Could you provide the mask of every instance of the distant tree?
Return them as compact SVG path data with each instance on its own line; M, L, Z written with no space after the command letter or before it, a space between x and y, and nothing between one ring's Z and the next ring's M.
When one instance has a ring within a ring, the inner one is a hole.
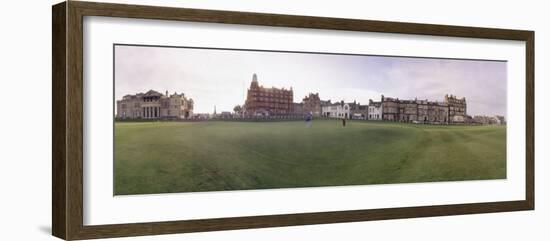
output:
M234 107L233 110L236 114L237 112L237 114L242 112L242 107L239 105L238 105Z

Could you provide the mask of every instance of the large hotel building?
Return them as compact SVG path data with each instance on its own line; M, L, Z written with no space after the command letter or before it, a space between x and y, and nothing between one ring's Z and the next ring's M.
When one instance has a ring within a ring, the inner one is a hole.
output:
M256 116L260 115L264 116L279 115L289 115L293 113L293 92L292 87L288 90L284 88L280 89L272 87L273 88L267 88L259 85L257 75L253 74L251 85L247 92L247 97L244 106L245 114L249 116Z

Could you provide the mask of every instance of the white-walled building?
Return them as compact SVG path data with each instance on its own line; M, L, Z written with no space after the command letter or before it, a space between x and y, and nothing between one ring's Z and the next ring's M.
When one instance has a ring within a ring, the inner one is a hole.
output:
M367 119L370 120L382 120L382 115L383 111L382 110L382 103L380 102L375 102L371 100L369 100Z
M351 117L350 112L350 108L349 104L345 103L342 101L340 102L324 106L322 106L322 114L324 117L335 118L341 118L350 119Z

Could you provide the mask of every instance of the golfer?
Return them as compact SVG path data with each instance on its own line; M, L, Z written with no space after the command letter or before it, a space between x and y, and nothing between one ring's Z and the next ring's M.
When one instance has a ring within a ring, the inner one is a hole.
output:
M312 122L312 116L311 114L307 114L305 119L306 125L306 127L310 128L309 127L311 126Z

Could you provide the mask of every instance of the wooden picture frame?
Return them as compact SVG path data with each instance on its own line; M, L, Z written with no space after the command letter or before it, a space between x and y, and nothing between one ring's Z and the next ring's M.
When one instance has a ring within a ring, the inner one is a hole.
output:
M52 119L52 232L54 236L68 240L179 233L301 225L348 222L437 216L501 212L510 211L533 210L535 201L534 190L534 32L530 31L393 22L255 13L205 10L72 1L68 1L52 6L52 25L53 29L52 54L52 100L53 106ZM496 202L374 209L242 217L193 220L88 226L83 224L83 72L83 16L104 16L122 18L134 18L270 26L391 33L524 41L526 45L525 51L526 69L526 114L525 199Z

